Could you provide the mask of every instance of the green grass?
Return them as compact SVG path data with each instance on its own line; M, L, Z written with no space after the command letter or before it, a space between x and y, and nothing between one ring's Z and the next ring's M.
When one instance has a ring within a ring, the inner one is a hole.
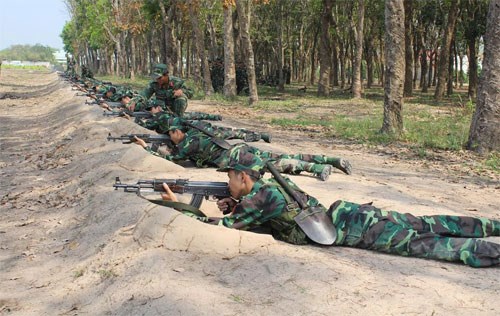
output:
M44 66L37 66L19 65L9 65L5 64L1 66L3 70L4 69L14 69L31 70L44 71L48 71L48 68Z
M488 155L488 157L485 162L485 165L492 170L496 172L500 172L500 153L496 152Z

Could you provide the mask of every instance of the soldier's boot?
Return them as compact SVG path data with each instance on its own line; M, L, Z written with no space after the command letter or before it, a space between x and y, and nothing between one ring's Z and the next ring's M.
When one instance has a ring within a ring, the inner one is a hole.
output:
M245 142L256 142L260 140L261 138L261 134L257 133L247 132L243 138Z
M352 167L349 161L345 159L342 158L326 157L326 163L342 171L346 174L350 175L352 172Z
M332 166L327 164L326 164L309 163L305 165L306 172L307 171L314 173L320 180L325 181L329 178L329 174L330 175L332 170Z
M262 133L261 134L261 139L265 141L267 143L271 143L272 136L270 134Z

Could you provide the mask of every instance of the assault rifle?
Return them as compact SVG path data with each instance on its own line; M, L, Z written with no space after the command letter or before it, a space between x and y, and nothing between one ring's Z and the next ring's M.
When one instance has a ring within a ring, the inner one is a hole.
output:
M114 137L113 137L110 132L107 138L108 141L113 141L120 140L125 144L129 144L136 141L135 140L134 136L135 137L143 139L146 143L169 144L171 144L171 140L169 135L163 134L153 135L155 134L124 134L120 136Z
M126 114L132 117L139 118L149 118L153 116L153 114L149 112L143 111L134 112L127 110L122 110L124 111L114 112L104 111L103 114L103 116L112 117L122 117Z
M200 207L204 199L208 200L210 196L216 199L220 199L231 196L227 182L194 181L191 181L187 179L163 179L143 180L139 180L134 184L124 184L121 182L119 177L116 177L114 186L115 190L124 189L124 192L133 193L140 195L145 192L165 192L162 184L165 183L168 185L172 192L182 194L189 194L193 195L189 204L196 208Z
M89 102L88 99L85 103L85 104L90 105L100 105L105 103L111 108L119 108L124 106L119 102L108 101L100 99L94 99L96 100Z

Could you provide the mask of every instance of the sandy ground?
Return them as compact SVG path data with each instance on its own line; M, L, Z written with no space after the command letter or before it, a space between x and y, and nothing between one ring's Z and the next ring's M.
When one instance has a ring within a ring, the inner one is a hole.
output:
M59 79L57 74L3 69L0 78L0 315L369 315L500 315L500 268L476 269L457 264L381 254L359 249L288 245L266 236L206 225L164 207L156 206L131 194L112 190L115 177L120 176L123 182L155 178L188 178L192 180L226 181L226 175L211 169L185 168L152 156L137 146L108 142L106 135L148 131L124 119L103 117L101 108L84 104L85 97L76 97L69 84ZM297 184L328 206L337 199L374 203L378 207L412 212L419 215L440 213L500 218L499 175L479 175L468 171L469 161L447 155L435 161L403 159L392 150L351 145L294 131L273 130L268 126L250 118L252 110L240 110L229 120L229 113L235 109L192 100L189 109L224 114L223 124L271 131L275 139L270 145L260 142L255 145L281 152L320 153L348 158L355 168L351 177L335 171L326 183L304 175L292 177ZM201 206L207 213L215 212L214 202L207 201Z

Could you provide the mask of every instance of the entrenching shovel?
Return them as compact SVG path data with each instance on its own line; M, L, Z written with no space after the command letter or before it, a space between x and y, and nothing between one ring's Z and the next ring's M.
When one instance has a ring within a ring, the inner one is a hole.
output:
M293 190L270 161L266 162L266 166L276 180L293 199L297 202L301 209L300 213L294 217L295 221L308 237L315 242L322 245L331 245L335 242L337 235L336 229L332 222L332 219L327 216L323 208L319 207L310 207L301 200L296 191Z

